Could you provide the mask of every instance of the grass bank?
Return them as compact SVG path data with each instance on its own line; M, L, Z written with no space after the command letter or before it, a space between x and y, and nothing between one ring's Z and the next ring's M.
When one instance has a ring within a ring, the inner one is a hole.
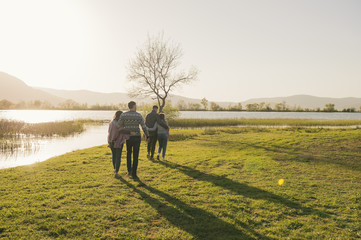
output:
M361 129L306 129L223 128L208 130L173 130L173 136L179 136L169 143L168 161L162 162L146 160L145 146L142 142L139 169L140 182L124 179L117 180L112 176L110 150L103 146L74 152L37 164L9 169L0 170L0 238L7 239L144 239L361 239L361 233ZM277 183L280 178L286 179L281 187ZM123 160L120 170L125 174L125 165Z
M27 123L18 121L0 120L0 151L14 151L19 148L32 148L32 144L28 140L33 137L48 137L59 136L64 137L75 134L80 133L84 131L87 125L91 125L104 124L104 121L91 120L83 119L85 120L67 121L50 122L42 123Z
M361 120L328 120L306 119L173 119L169 120L170 126L180 128L196 128L213 127L236 126L278 126L301 127L340 127L357 126L361 126Z
M17 121L3 120L3 118L0 122L0 137L10 137L15 136L20 134L40 136L51 136L56 135L65 136L84 131L84 126L87 124L98 124L103 123L102 121L92 120L88 120L62 121L55 122L35 123L28 123Z

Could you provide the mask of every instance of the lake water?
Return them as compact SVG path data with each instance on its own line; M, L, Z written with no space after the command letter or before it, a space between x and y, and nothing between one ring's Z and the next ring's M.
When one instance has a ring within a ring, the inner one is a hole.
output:
M228 118L232 119L237 118L256 118L260 119L275 118L310 119L325 119L340 120L344 119L349 120L361 120L361 113L338 113L310 112L230 112L224 111L220 112L202 111L182 111L180 114L180 118L193 118L198 119L202 118L207 119L217 119ZM0 110L0 119L5 119L22 121L32 123L58 121L82 119L107 120L111 120L115 111L74 111L52 110Z
M106 144L107 134L107 124L100 126L88 126L83 133L67 137L58 137L48 138L50 137L24 139L22 144L27 144L27 147L21 147L13 151L0 152L0 168L6 168L30 164L46 160L52 157L76 150ZM285 118L308 119L331 119L338 120L342 119L353 120L361 120L361 113L319 113L313 112L309 113L305 112L215 112L193 111L185 111L180 113L180 118L196 118L217 119L228 118L232 119L237 118L259 118L263 119L272 118ZM0 119L23 121L29 123L33 123L59 121L82 119L105 120L111 120L115 111L72 111L50 110L0 110Z
M20 141L21 147L11 151L0 152L0 169L30 164L43 161L55 156L62 155L62 154L76 150L102 145L107 143L107 130L108 126L105 125L101 126L88 126L85 132L66 137L50 137L36 138L24 139Z

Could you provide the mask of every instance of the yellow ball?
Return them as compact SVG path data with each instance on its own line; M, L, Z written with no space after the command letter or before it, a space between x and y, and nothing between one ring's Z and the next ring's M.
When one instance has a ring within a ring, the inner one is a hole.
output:
M284 184L284 179L280 179L278 182L278 183L280 186Z

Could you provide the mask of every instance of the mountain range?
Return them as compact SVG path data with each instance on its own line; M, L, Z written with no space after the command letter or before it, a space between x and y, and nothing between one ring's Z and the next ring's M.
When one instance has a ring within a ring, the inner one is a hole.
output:
M103 105L108 104L112 104L127 103L131 98L125 93L116 92L112 93L103 93L85 90L60 90L45 88L37 88L29 86L19 79L4 72L0 72L0 100L5 99L15 103L22 101L28 102L37 100L46 101L56 106L56 105L69 99L79 103L87 103L89 106L97 104ZM241 102L244 107L248 104L265 102L273 106L278 103L285 102L288 106L293 107L309 108L310 109L321 108L330 103L335 104L335 108L341 110L345 108L353 108L360 109L361 105L361 98L347 97L349 98L335 98L319 97L307 95L292 95L294 96L270 98L256 98ZM177 105L181 101L186 104L192 103L196 104L201 102L201 99L189 98L176 95L171 95L169 100L171 101L173 105ZM154 100L148 97L135 99L138 103L145 103L154 102ZM215 102L222 107L226 107L237 104L236 102Z
M0 100L5 99L14 103L17 103L23 101L28 102L37 100L46 101L54 105L58 104L65 100L65 99L51 94L41 90L30 87L21 80L4 72L0 72Z

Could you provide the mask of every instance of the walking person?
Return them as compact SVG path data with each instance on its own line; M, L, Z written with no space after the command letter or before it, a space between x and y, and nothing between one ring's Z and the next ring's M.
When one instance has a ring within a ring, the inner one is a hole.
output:
M162 160L165 161L165 156L167 147L167 143L169 138L169 127L168 123L165 119L165 115L162 113L159 115L160 119L160 124L157 122L153 128L149 129L149 131L153 131L156 130L157 132L158 139L159 145L157 157L157 160L160 160L160 155L162 151ZM166 125L167 127L168 128L164 128L163 125Z
M149 130L154 128L154 126L156 123L166 129L168 129L168 127L164 122L160 121L160 118L157 112L158 112L158 106L154 105L152 111L148 114L147 114L145 123L148 128L149 134L149 141L147 145L147 150L148 154L147 155L148 159L153 160L154 160L154 155L156 144L158 138L157 134L157 130Z
M114 175L115 178L119 178L120 176L118 173L119 171L121 160L122 151L124 143L129 137L130 131L121 127L122 128L115 127L118 122L122 113L122 111L117 111L114 116L112 121L110 122L108 130L108 146L111 150L112 154L112 161L113 165Z
M140 146L141 140L141 135L139 125L141 126L144 133L149 142L149 134L143 118L141 114L136 111L136 102L132 101L128 103L129 111L122 114L119 120L116 125L118 128L123 127L128 130L135 133L126 140L127 154L127 169L128 171L127 176L134 179L138 179L137 172L138 163ZM133 163L132 160L132 153L133 155Z

